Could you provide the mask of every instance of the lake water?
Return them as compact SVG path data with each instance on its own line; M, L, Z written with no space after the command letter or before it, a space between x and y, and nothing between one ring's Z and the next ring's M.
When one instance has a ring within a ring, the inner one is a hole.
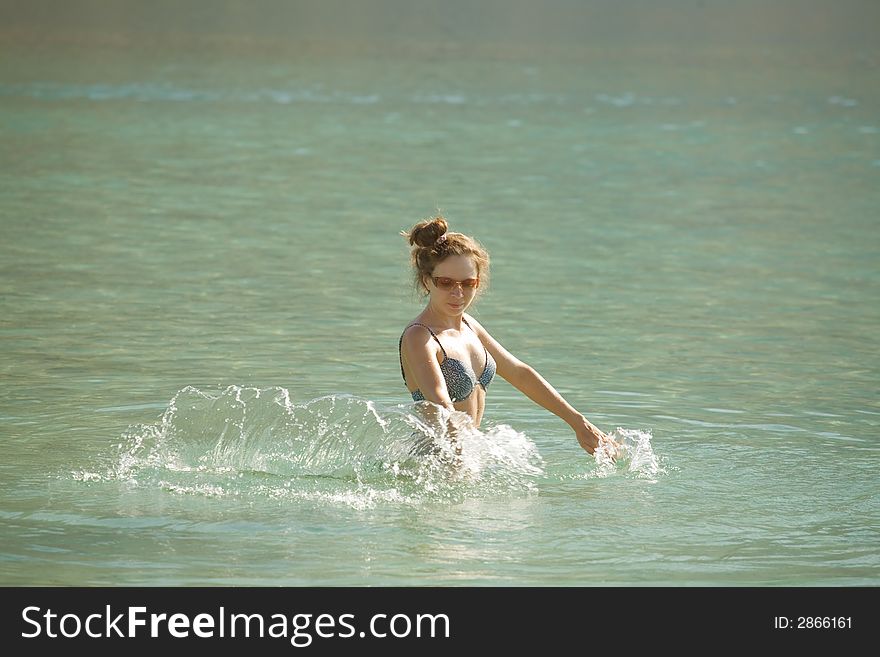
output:
M0 374L0 582L7 585L832 585L879 585L880 349L880 55L862 42L824 49L786 42L677 49L674 44L545 50L529 43L517 48L305 45L275 40L121 37L102 24L84 36L59 29L5 32L0 77ZM472 312L503 345L534 367L595 424L624 438L630 450L618 464L600 462L581 451L567 426L496 377L481 430L464 436L465 468L406 456L407 440L420 421L399 375L397 337L422 306L410 288L406 245L397 233L440 208L458 231L476 236L493 255L491 287Z

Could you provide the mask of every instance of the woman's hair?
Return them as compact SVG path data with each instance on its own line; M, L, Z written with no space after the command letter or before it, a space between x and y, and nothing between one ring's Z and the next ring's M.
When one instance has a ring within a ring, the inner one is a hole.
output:
M460 233L448 232L448 225L444 216L438 216L418 222L410 231L400 233L412 247L411 262L414 272L416 290L427 292L424 279L431 276L436 266L448 257L454 255L471 257L476 265L480 282L479 290L483 292L488 285L490 259L488 253L482 245L471 237Z

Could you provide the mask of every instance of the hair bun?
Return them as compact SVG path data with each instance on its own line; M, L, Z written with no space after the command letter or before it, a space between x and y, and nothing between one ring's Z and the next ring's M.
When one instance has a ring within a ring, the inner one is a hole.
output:
M414 226L408 236L409 244L425 248L433 247L443 235L447 234L448 225L445 219L441 216L437 216L423 221Z

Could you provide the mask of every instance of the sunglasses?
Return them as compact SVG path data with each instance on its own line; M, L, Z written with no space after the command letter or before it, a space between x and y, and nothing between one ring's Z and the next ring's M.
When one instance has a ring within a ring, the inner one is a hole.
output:
M450 290L457 285L461 285L463 289L476 289L479 285L479 278L470 278L460 281L445 277L436 277L432 276L431 278L435 286L442 290Z

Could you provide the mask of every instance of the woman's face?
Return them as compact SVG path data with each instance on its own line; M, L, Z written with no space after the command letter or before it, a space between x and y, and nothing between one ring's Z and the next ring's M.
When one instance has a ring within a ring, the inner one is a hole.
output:
M446 258L435 267L431 277L426 278L425 284L430 294L430 303L441 313L454 315L463 313L472 302L477 292L477 286L469 286L463 283L473 282L478 279L479 274L477 266L470 256L462 256L454 255ZM455 282L449 287L449 281L441 279L450 279Z

